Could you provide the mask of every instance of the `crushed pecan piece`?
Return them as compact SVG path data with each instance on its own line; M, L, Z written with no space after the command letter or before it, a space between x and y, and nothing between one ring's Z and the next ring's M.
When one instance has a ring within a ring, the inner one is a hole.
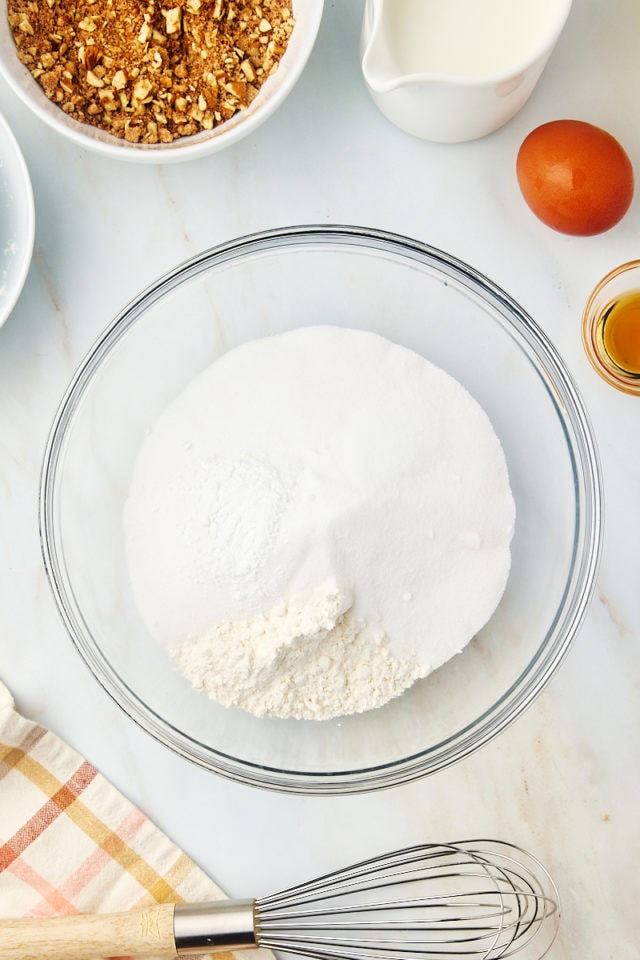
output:
M117 137L133 143L165 143L216 127L250 104L269 75L275 71L285 51L295 23L289 0L163 0L7 0L8 20L19 57L50 100L78 121L102 128Z

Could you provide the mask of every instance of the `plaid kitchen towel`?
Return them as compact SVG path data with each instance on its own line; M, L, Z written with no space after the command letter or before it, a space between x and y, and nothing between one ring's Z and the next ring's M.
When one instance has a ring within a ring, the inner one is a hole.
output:
M16 713L10 693L0 682L0 917L11 918L64 914L115 912L158 902L192 902L224 898L223 892L179 849L90 764L51 732ZM252 956L273 960L269 951L259 951ZM217 954L218 960L232 960L232 954Z

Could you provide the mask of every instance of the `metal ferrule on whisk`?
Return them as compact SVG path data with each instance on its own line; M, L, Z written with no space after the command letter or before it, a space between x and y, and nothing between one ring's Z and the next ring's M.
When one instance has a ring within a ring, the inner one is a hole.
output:
M254 925L255 900L232 900L198 904L176 904L174 919L174 936L177 955L233 951L249 948L257 946Z

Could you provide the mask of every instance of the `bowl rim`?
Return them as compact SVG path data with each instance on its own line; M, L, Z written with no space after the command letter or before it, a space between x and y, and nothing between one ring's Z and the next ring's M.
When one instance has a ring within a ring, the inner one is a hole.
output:
M0 135L6 148L3 152L4 158L4 168L13 187L14 205L19 211L24 224L25 242L22 246L19 256L12 263L10 296L6 298L0 309L0 328L8 320L22 292L31 265L35 240L35 206L32 182L24 155L9 123L5 116L0 112Z
M603 524L603 495L599 458L590 421L574 380L553 344L528 313L500 287L471 266L434 246L385 230L338 224L311 224L277 228L245 235L202 251L161 276L124 307L93 344L78 367L61 400L51 426L42 464L39 498L39 528L43 562L58 611L79 654L108 695L139 726L177 754L228 779L263 788L292 794L329 795L361 793L402 784L437 772L466 757L495 738L535 700L564 660L584 619L594 591L602 546ZM501 314L504 321L522 337L546 374L543 382L562 425L571 463L577 504L571 568L559 606L547 632L527 666L500 698L469 724L439 742L398 760L350 771L297 771L271 767L222 753L183 733L154 712L114 670L93 640L68 584L56 535L56 480L65 452L67 429L80 399L104 357L147 308L184 281L214 267L263 252L271 252L304 244L335 249L336 244L374 254L385 253L435 269Z
M287 69L286 80L269 93L254 111L240 111L224 124L218 126L207 136L197 134L192 137L179 138L168 144L141 144L127 142L66 115L50 101L30 74L28 68L15 56L16 71L5 63L3 49L13 42L10 27L6 26L7 36L4 41L0 32L0 73L17 96L45 125L77 146L117 160L143 164L162 164L192 160L224 150L254 132L275 112L296 85L305 68L316 41L322 18L325 0L304 0L305 15L308 19L296 58ZM0 14L6 19L6 0L0 0Z

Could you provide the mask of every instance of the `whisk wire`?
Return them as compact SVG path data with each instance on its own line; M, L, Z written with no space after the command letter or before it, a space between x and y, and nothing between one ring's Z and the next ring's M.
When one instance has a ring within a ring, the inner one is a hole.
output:
M339 870L256 901L256 935L260 946L317 960L439 960L453 956L475 960L497 960L519 954L540 960L554 939L557 922L556 890L544 868L518 848L492 841L473 841L462 844L419 845L361 862L350 868ZM543 879L550 892L541 885Z
M381 878L378 886L385 886L407 882L416 874L429 870L431 875L435 877L430 861L452 855L451 851L439 845L433 845L433 849L426 849L424 845L418 845L375 858L371 858L360 862L349 868L343 868L329 873L313 881L308 881L263 898L261 903L270 904L280 901L290 902L294 897L300 902L304 902L304 894L309 891L313 899L321 899L322 890L328 890L328 896L333 897L357 890L359 881L366 881L361 888L374 889L369 878L376 876ZM465 865L463 858L458 862L449 860L447 872L441 874L437 879L443 879L448 876L455 875L455 869ZM412 863L421 863L420 869L408 870ZM399 873L397 869L399 863L403 868ZM346 881L341 885L342 877Z

